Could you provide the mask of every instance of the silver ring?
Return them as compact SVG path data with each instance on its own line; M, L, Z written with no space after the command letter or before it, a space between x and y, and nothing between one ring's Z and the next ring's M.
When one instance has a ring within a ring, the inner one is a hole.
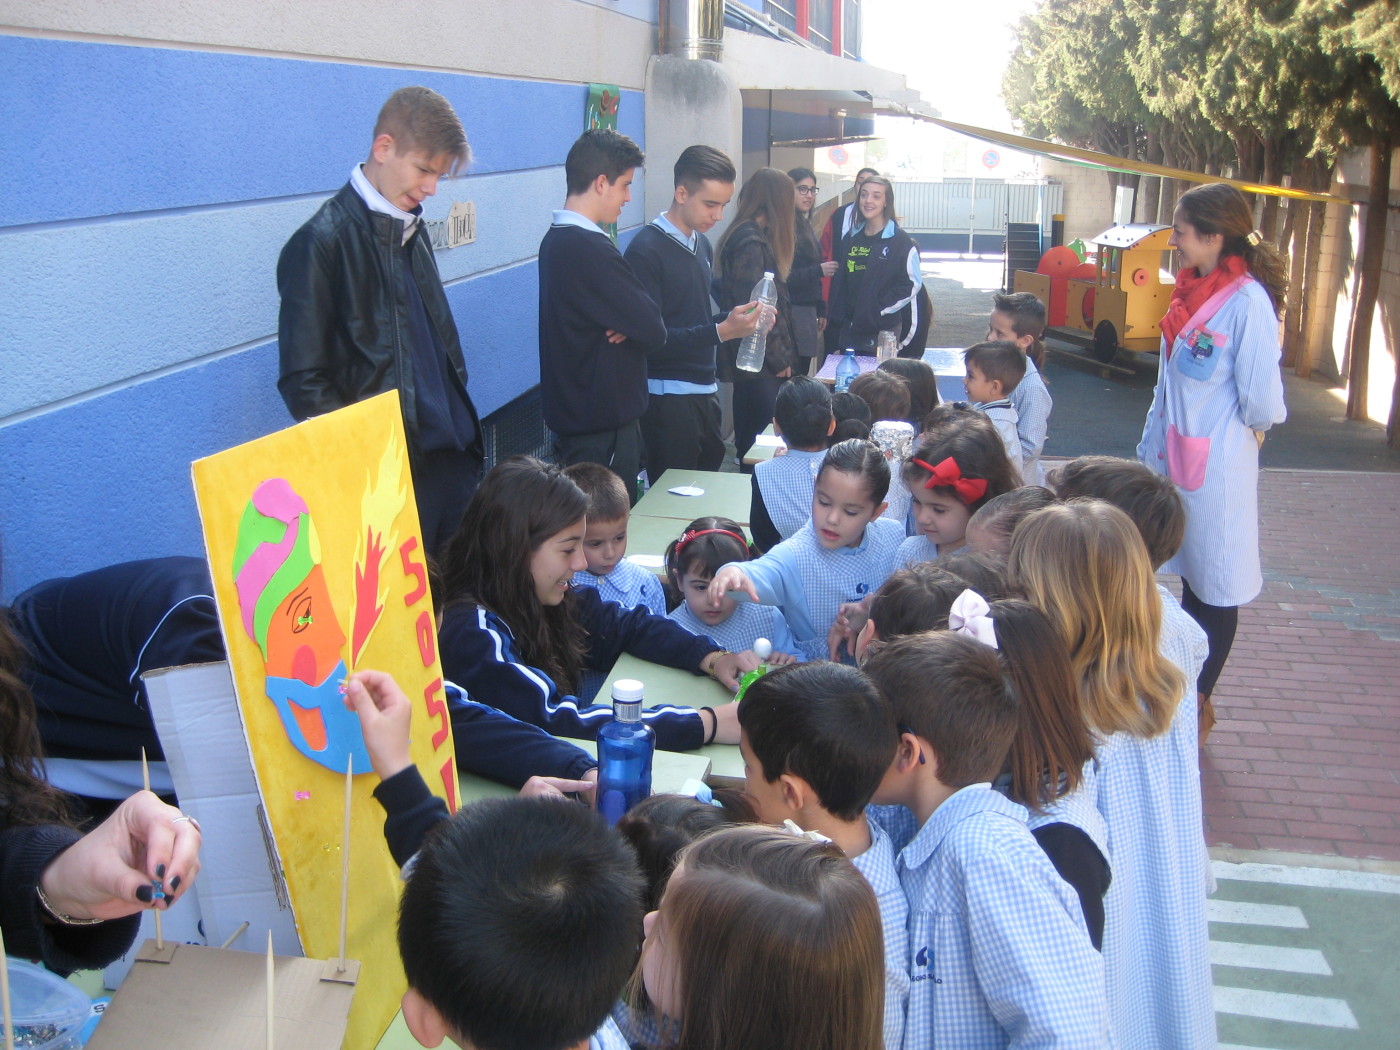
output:
M172 819L171 822L172 826L181 822L189 822L194 826L196 830L202 830L197 820L191 816L187 815L183 815Z

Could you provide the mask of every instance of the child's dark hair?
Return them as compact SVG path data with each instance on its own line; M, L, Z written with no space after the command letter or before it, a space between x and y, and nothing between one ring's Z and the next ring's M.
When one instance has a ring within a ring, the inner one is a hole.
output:
M835 444L827 451L817 475L818 485L826 472L831 469L860 476L866 481L871 502L876 505L882 503L888 493L890 482L890 472L888 463L879 449L870 441L852 439Z
M932 408L923 419L922 430L924 436L930 436L948 426L978 417L985 420L985 416L965 401L942 402Z
M824 809L840 820L853 821L863 813L895 755L899 738L892 712L871 681L855 667L822 661L784 666L752 682L739 709L739 720L750 750L760 764L763 778L771 783L787 772L810 783Z
M1009 551L1010 541L1016 527L1026 516L1057 502L1055 493L1039 485L1027 485L999 495L988 501L972 515L979 527L994 533L1000 538L994 550L1004 555Z
M961 420L943 427L923 439L903 467L903 478L911 490L916 486L930 487L939 494L957 499L974 512L991 499L1019 487L1020 481L1006 454L1005 447L990 420L978 413L978 419ZM935 468L948 474L948 484L930 484ZM986 487L959 484L959 482L984 482ZM981 488L981 495L971 496L972 490ZM951 459L953 465L944 467L944 462Z
M1026 372L1026 355L1016 344L1008 341L995 340L976 343L964 352L964 363L969 368L976 368L986 380L1001 383L1001 395L1006 398L1019 384Z
M967 581L968 585L988 602L999 600L1010 596L1005 556L971 551L962 551L939 557L934 564Z
M587 516L590 522L610 522L628 518L630 513L630 503L626 486L620 477L606 466L591 462L580 462L564 468L563 473L572 480L588 498Z
M755 555L740 525L725 517L708 516L693 520L678 538L669 544L665 552L665 562L668 576L675 587L680 590L682 576L687 574L712 578L723 565L736 561L750 560Z
M1011 319L1013 332L1019 337L1031 336L1033 341L1025 354L1043 371L1045 348L1041 338L1046 325L1046 309L1044 303L1031 292L993 293L993 311L1004 314Z
M847 419L854 419L868 424L872 421L870 409L866 402L855 394L848 390L831 394L831 406L832 414L838 425Z
M1011 748L1012 799L1037 812L1077 788L1083 779L1084 766L1094 755L1094 742L1080 703L1078 686L1064 641L1058 630L1038 608L1026 601L997 601L990 606L1001 661L1022 702L1020 724Z
M565 166L566 187L569 195L581 194L590 187L599 175L604 175L609 183L615 183L623 174L644 164L644 153L631 138L611 129L594 128L584 131L571 147L566 157Z
M616 824L617 830L634 850L646 881L645 910L656 910L681 850L707 833L730 825L757 822L757 816L749 799L741 790L717 788L712 791L715 805L687 795L657 793L636 804Z
M1005 685L996 650L967 636L948 632L929 632L897 638L868 659L863 668L889 702L899 726L928 742L938 762L937 780L954 789L992 780L1000 773L1020 723L1020 701Z
M869 613L881 640L888 641L901 636L939 629L946 627L948 612L957 596L973 585L945 567L929 562L920 562L895 572L880 588L872 598Z
M1183 541L1186 517L1182 500L1175 486L1167 477L1157 474L1141 462L1105 456L1082 456L1054 471L1049 480L1057 495L1064 500L1085 497L1097 498L1116 506L1128 516L1139 531L1155 570L1159 568L1179 550Z
M917 430L922 428L925 417L939 402L939 397L936 374L928 363L920 359L895 357L880 362L875 371L890 372L901 377L910 385L910 410L906 418Z
M780 387L775 401L774 418L787 447L805 450L816 450L824 446L833 423L832 397L826 385L807 376L793 376Z
M482 1050L561 1050L586 1040L603 1023L635 962L642 917L642 883L632 853L595 812L583 806L542 799L487 799L466 806L431 832L405 885L399 910L398 942L408 982L443 1018L455 1036Z
M909 385L903 378L890 372L875 370L856 377L850 384L849 392L859 397L867 404L872 421L903 420L908 418L911 398Z
M837 423L829 439L831 446L850 440L868 440L870 436L870 425L855 418L848 418Z

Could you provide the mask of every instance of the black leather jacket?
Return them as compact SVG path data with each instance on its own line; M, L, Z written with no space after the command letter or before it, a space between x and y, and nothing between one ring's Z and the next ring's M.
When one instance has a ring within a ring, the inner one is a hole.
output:
M280 392L292 416L299 421L398 388L408 439L413 448L417 426L412 351L408 344L406 306L397 276L403 222L371 211L348 183L291 236L278 258L277 277L281 303L279 320ZM430 319L465 390L468 377L460 340L422 222L407 245L415 278ZM478 436L476 443L480 452L480 429L470 396L466 400Z

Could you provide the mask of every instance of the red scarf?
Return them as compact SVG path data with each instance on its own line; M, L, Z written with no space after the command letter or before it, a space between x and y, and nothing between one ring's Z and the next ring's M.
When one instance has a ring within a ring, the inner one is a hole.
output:
M1248 272L1243 257L1238 255L1221 256L1216 267L1205 277L1198 276L1196 267L1189 267L1178 273L1168 309L1160 323L1160 328L1169 351L1180 331L1197 311L1224 286Z

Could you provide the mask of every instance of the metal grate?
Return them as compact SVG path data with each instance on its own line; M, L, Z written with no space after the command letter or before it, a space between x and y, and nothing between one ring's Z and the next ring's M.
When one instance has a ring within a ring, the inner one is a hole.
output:
M552 439L543 419L539 389L536 387L482 419L483 441L485 449L485 468L489 469L502 459L515 454L525 454L548 460L552 454Z

